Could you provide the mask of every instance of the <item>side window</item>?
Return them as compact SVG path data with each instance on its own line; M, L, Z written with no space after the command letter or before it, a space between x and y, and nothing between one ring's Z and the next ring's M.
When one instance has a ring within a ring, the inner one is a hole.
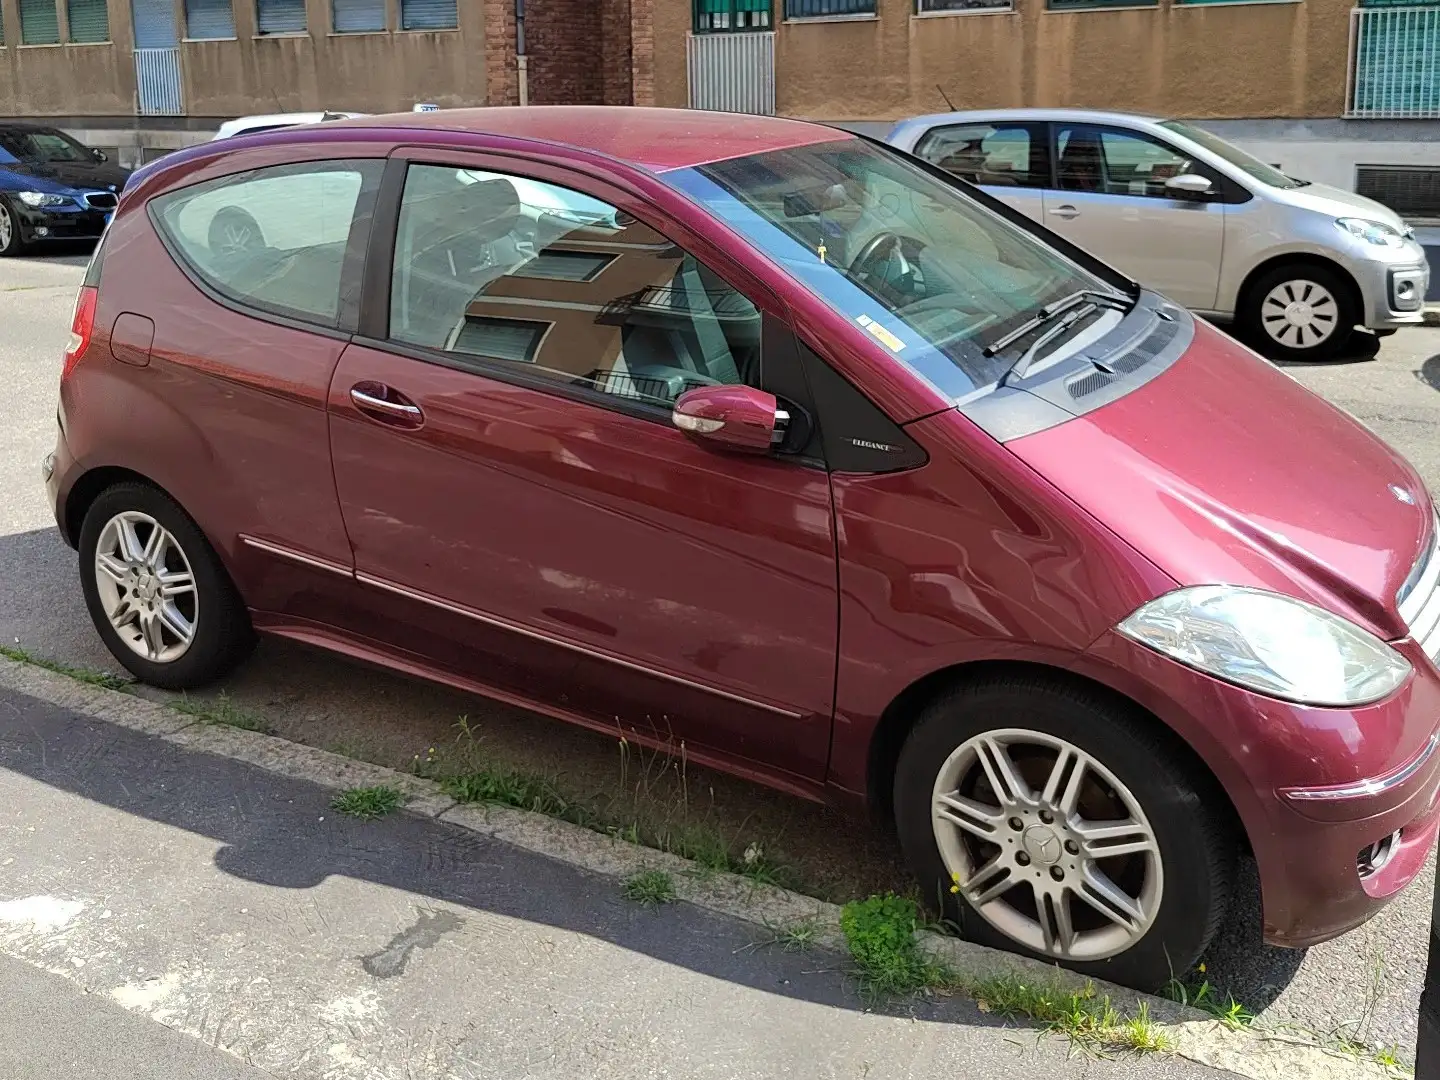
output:
M1113 129L1073 126L1059 128L1057 132L1057 175L1060 188L1070 190L1169 199L1174 197L1164 188L1167 180L1186 173L1199 173L1214 181L1218 179L1209 169L1168 145L1141 133Z
M409 167L399 213L391 287L389 337L396 342L436 350L486 371L496 364L522 365L540 377L667 409L686 390L706 384L760 383L761 314L753 304L665 237L609 205L569 189L516 176L432 165Z
M974 184L988 186L1048 187L1050 182L1047 144L1042 135L1029 124L1003 124L972 123L931 129L916 145L916 155Z
M151 215L173 254L221 296L248 307L329 327L337 326L342 276L353 223L362 193L373 194L383 170L382 160L305 163L258 170L189 187L156 198L150 206Z

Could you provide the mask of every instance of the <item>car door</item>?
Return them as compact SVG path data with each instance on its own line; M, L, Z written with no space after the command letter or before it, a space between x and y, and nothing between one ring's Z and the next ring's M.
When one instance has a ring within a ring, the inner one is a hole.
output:
M1043 218L1043 193L1050 180L1049 143L1045 124L1010 121L995 121L942 125L931 129L916 142L915 154L986 191L1036 220Z
M697 385L746 382L776 392L802 422L804 383L785 371L798 361L777 301L751 287L741 290L647 223L604 199L632 202L585 176L563 170L563 185L478 158L422 154L389 165L404 174L392 242L372 246L361 335L342 355L329 394L335 480L360 579L377 597L375 635L497 694L618 734L650 734L694 756L758 761L813 782L824 778L833 706L837 612L836 558L828 474L803 453L747 456L704 447L673 427L670 409L680 392Z
M1044 225L1145 285L1188 307L1212 311L1216 301L1224 239L1224 204L1218 196L1221 178L1209 168L1147 133L1094 124L1056 123L1054 132L1055 187L1044 192ZM1200 174L1213 182L1215 195L1179 197L1164 186L1167 179L1184 174Z

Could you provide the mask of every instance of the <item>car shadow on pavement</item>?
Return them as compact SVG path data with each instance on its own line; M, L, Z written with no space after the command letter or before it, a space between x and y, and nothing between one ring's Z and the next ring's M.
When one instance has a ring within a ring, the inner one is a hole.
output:
M887 1002L864 997L839 955L766 947L764 929L680 902L648 909L623 898L618 881L526 851L444 821L400 812L366 823L333 810L333 792L313 783L284 777L248 763L196 751L0 689L0 767L127 814L207 837L221 845L213 860L219 870L252 883L288 890L312 889L337 874L475 911L584 935L699 973L771 994L844 1009L973 1026L1003 1026L1005 1021L985 1014L969 999L934 996ZM373 956L356 959L374 979L394 975ZM453 912L444 930L460 929L466 916ZM73 827L88 827L82 816Z
M1426 360L1415 374L1418 380L1428 385L1433 389L1440 390L1440 354Z
M1371 362L1376 360L1384 340L1375 334L1360 330L1352 332L1351 339L1339 355L1331 359L1320 361L1278 360L1271 358L1271 362L1282 368L1326 368Z

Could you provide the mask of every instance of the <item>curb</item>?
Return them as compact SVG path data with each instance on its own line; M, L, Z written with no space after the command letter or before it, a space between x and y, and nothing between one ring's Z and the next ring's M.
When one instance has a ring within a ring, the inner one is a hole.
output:
M403 792L406 812L446 822L521 849L599 874L620 879L650 868L671 872L678 898L706 910L767 929L814 921L817 946L848 954L839 919L840 907L801 894L720 871L699 878L688 860L539 814L506 807L459 803L444 794L436 782L261 733L199 722L166 706L129 694L97 687L40 667L0 657L0 687L192 750L243 761L287 778L304 780L335 791L360 786L389 785ZM1257 1080L1392 1080L1398 1074L1383 1066L1274 1033L1228 1027L1204 1013L1169 1000L1085 978L1058 967L926 931L921 933L921 949L964 977L979 980L1001 976L1026 978L1067 991L1093 990L1108 997L1118 1010L1133 1015L1143 1007L1182 1058Z

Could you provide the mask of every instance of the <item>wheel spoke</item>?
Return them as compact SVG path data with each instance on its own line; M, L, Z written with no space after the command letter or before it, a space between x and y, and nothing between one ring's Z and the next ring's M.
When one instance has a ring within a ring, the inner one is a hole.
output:
M134 523L126 517L122 516L116 520L117 538L119 553L123 559L131 563L140 563L144 561L145 546L141 543L135 530Z
M1066 891L1061 891L1054 894L1036 894L1037 917L1044 937L1046 951L1056 955L1068 955L1073 948L1076 937L1072 922Z
M150 534L146 542L142 558L145 565L153 570L158 569L162 564L164 551L168 537L166 533L157 523L153 526Z
M108 616L112 626L118 630L135 621L139 613L138 609L130 607L130 600L128 596L122 596Z
M1082 884L1074 894L1105 917L1134 934L1144 929L1147 919L1138 902L1123 891L1101 870L1092 865L1084 867Z
M123 586L129 572L129 567L125 562L109 553L97 553L96 560L96 566L117 584Z
M1158 853L1158 846L1148 826L1140 822L1129 820L1121 822L1073 822L1072 827L1082 838L1082 852L1087 858L1094 859L1109 858L1142 853Z
M188 644L194 636L194 624L183 615L173 603L165 602L157 611L155 616L156 620L172 633L183 644Z
M196 590L193 577L187 569L177 571L163 571L158 574L158 578L161 588L161 595L168 598L172 598L179 595L192 593Z
M1086 772L1086 764L1083 758L1067 745L1058 751L1056 760L1047 779L1041 801L1057 809L1067 818L1075 813Z
M164 646L160 618L153 613L140 615L139 622L141 632L148 656L152 660L159 660Z
M1028 787L1015 770L1007 748L995 738L983 738L977 744L976 753L994 794L1002 807L1034 804L1034 799Z
M1010 877L1010 868L1002 863L1002 855L998 854L972 873L968 881L961 886L962 891L971 904L978 908L992 901L1010 889L1014 883Z
M934 807L934 815L981 839L993 839L1006 818L1002 809L988 807L955 793L938 795Z

